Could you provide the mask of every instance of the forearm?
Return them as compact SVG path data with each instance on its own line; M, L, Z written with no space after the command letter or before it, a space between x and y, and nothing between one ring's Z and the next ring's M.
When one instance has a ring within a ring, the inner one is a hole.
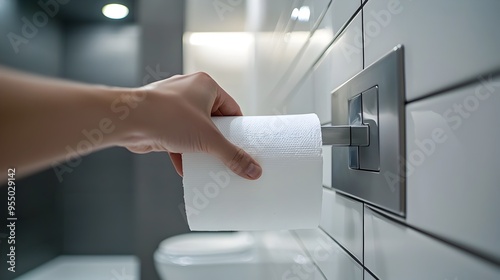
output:
M102 86L92 86L33 76L0 68L0 128L2 132L0 151L0 178L4 179L8 168L15 167L18 175L23 176L44 167L49 166L76 156L80 156L124 141L127 135L127 122L123 119L127 104L129 112L133 107L126 103L127 97L131 90L111 88Z
M176 76L135 89L113 88L80 84L45 78L14 72L0 67L0 131L2 132L0 146L0 182L5 181L8 168L16 168L16 176L24 176L36 170L70 160L68 164L75 165L75 158L103 148L115 145L123 146L134 152L143 153L154 151L168 152L177 171L182 175L182 152L200 152L209 153L217 157L234 172L247 179L257 179L261 173L261 168L255 160L244 151L227 140L211 120L211 115L241 115L241 111L237 103L208 75L204 73Z

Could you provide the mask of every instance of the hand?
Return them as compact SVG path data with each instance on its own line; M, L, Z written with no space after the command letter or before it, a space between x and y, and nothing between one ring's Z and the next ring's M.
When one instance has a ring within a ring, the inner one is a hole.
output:
M234 145L224 137L211 120L211 116L241 116L242 113L237 103L208 75L204 73L197 73L189 75L180 75L156 82L139 89L146 97L136 109L135 115L136 129L125 146L131 151L138 153L145 153L153 151L164 151L168 152L176 170L181 176L183 175L181 154L185 152L203 152L215 155L228 167L237 174L248 179L256 179L261 176L262 170L260 166L253 158L240 148Z

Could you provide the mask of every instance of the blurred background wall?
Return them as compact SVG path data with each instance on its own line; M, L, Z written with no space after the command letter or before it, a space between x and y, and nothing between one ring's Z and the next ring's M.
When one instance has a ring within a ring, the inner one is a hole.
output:
M111 148L84 157L80 165L75 168L73 172L63 174L63 207L64 225L63 254L107 254L111 253L126 254L133 254L134 230L133 220L134 214L134 187L133 156L125 148ZM114 24L104 23L69 22L64 26L65 42L64 69L63 74L65 78L84 82L129 87L139 86L138 80L139 48L139 27L134 23Z
M153 253L159 242L169 236L188 232L188 227L183 215L184 211L182 182L172 166L168 155L164 153L152 153L143 155L135 155L134 162L136 197L135 195L136 209L136 251L141 260L141 279L159 279L154 268ZM142 0L138 2L138 21L142 30L140 74L141 80L157 79L183 73L182 60L182 37L184 26L184 0L178 0L166 1L162 0Z
M111 148L83 157L81 163L69 173L63 173L62 182L51 168L29 177L17 180L16 199L18 221L16 231L16 249L17 259L15 276L4 269L0 270L0 279L11 279L59 255L108 255L125 254L138 256L141 262L141 279L159 279L154 268L153 253L160 241L170 236L189 231L182 213L182 181L173 168L166 153L135 155L122 148ZM26 19L31 22L35 14L42 10L36 0L0 0L0 65L48 76L65 78L78 81L116 86L135 87L177 74L182 74L182 37L184 26L184 1L134 0L112 1L127 4L132 12L125 20L115 21L104 18L100 10L106 1L96 0L70 0L33 33L33 37L14 47L8 37L9 33L22 34ZM5 264L7 251L5 225L0 231L0 262ZM7 189L4 185L0 190L1 205L6 205ZM0 210L0 224L6 222L6 206Z
M58 181L52 169L48 169L32 176L17 181L16 196L16 213L18 220L16 224L16 270L18 275L55 257L61 253L63 249L62 239L63 235L63 216L61 198L63 186ZM29 38L29 42L20 46L17 52L6 35L12 32L21 35L22 17L32 15L37 11L37 7L26 1L2 0L0 4L0 64L6 66L22 70L54 77L61 76L63 72L64 38L61 24L57 21L49 21L44 27L37 30L35 36ZM6 267L8 243L6 238L7 232L6 224L7 209L6 205L7 197L7 188L3 185L0 189L0 199L2 207L0 211L0 279L11 279L14 274L7 271ZM32 143L36 146L36 138Z

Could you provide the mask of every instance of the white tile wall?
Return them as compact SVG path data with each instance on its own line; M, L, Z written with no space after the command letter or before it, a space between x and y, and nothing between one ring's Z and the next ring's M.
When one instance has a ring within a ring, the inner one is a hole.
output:
M314 68L313 72L315 101L315 111L318 115L322 123L331 122L331 94L333 90L363 69L363 58L362 49L359 41L361 40L361 16L359 13L349 25L344 33L340 35L326 52L322 58Z
M363 262L363 203L351 199L341 195L332 190L324 189L323 194L322 215L320 225L320 227L354 255L360 262Z
M329 10L329 14L327 19L329 24L336 35L341 28L341 27L347 23L351 16L355 14L357 9L361 6L361 0L333 0L331 4L331 9Z
M369 272L365 270L364 273L364 280L376 280Z
M320 229L295 232L324 275L328 279L376 279L363 269L363 264L380 279L500 279L499 266L493 264L492 259L499 260L499 246L500 227L497 219L500 176L496 168L500 163L500 149L494 148L500 140L500 131L494 124L498 116L496 108L500 108L498 90L500 82L498 78L488 85L483 82L417 101L413 101L462 82L475 79L480 73L500 70L500 38L498 34L500 2L495 0L434 1L430 0L332 0L326 13L322 13L321 7L326 7L327 0L308 0L302 1L286 2L281 23L289 8L311 6L311 22L290 27L285 24L271 34L259 34L256 54L260 89L271 96L257 101L263 112L283 114L316 112L323 124L331 122L331 92L398 44L405 45L405 69L407 100L415 102L407 104L407 156L416 168L408 170L407 217L400 220L419 229L439 236L489 257L490 261L481 258L379 215L359 202L337 194L331 187L331 161L331 148L324 148L324 191ZM491 93L487 100L479 100L477 86L481 84L480 95ZM366 2L362 13L355 14L362 2ZM472 108L464 113L455 107ZM322 18L315 31L313 23ZM444 129L442 133L432 131L436 128ZM470 97L477 96L479 105ZM438 143L443 137L447 138L444 143ZM351 17L351 22L340 31Z
M363 280L363 267L356 262L321 230L316 229L314 230L297 230L296 232L311 257L316 263L328 280L329 279L356 280Z
M397 44L403 44L405 48L406 92L407 100L413 100L443 88L469 79L473 79L479 74L500 69L500 56L497 52L500 48L500 37L498 31L500 24L500 18L497 13L500 9L500 1L494 0L465 0L461 1L447 0L436 1L432 0L368 0L364 7L365 67L381 57Z
M389 280L398 280L405 279L409 280L434 279L476 279L489 280L500 279L500 268L496 265L484 261L422 234L414 230L392 221L365 207L364 218L365 232L364 265L380 279Z
M311 31L319 25L319 23L322 19L327 11L328 6L329 6L332 1L333 0L307 0L301 5L304 6L308 6L309 4L310 8L311 14L309 22L311 23L310 25L310 29Z
M331 188L332 186L332 146L324 146L322 147L323 165L323 186L326 187Z
M310 71L304 76L304 78L298 85L295 90L293 90L283 103L283 106L288 114L297 114L314 113L314 95L311 90L312 86L312 75Z
M294 233L290 231L281 231L277 232L253 232L254 236L262 246L262 249L257 247L257 254L264 260L268 260L257 265L256 271L262 270L262 275L256 279L276 279L283 279L294 280L298 279L325 280L320 270L309 257L307 252L304 249L300 241ZM234 277L229 277L226 279L234 279Z
M409 104L406 109L407 135L407 220L410 224L482 252L500 260L500 223L498 201L500 197L500 147L500 126L494 124L500 117L500 78L490 79L487 75L481 82L433 97Z

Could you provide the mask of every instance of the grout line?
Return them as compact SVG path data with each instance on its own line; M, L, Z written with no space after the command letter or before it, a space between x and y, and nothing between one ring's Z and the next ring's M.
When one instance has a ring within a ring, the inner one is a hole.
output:
M358 264L362 267L364 268L364 266L362 262L346 248L345 247L321 227L318 227L318 228L335 242L343 251L349 255L351 259L352 259Z
M334 0L330 0L325 9L323 10L315 24L313 26L311 30L311 34L309 38L313 35L321 24L324 18L328 12L331 5Z
M493 259L485 254L473 248L468 247L443 238L439 236L432 233L427 232L412 225L401 221L381 211L377 208L371 206L370 204L366 206L375 213L397 224L413 230L441 244L447 245L464 253L469 255L480 259L494 265L500 265L500 260Z
M406 219L406 212L405 214L401 214L395 213L388 209L378 205L372 203L371 201L362 199L351 194L345 191L336 189L337 188L332 187L331 189L335 191L336 191L337 194L360 203L364 203L364 204L373 208L379 209L380 211L384 211L400 219Z
M307 73L312 72L319 62L324 58L325 54L340 37L346 32L348 27L352 22L357 15L362 11L364 5L363 3L339 29L336 33L332 40L324 49L320 55L317 57L309 68L305 70L306 75L303 75L298 81L295 86L299 85L307 77ZM316 30L312 30L310 34L307 41L301 48L296 56L292 59L292 63L279 79L277 83L270 91L268 97L274 94L288 82L288 79L291 74L296 68L307 48L309 44L309 40L312 36ZM326 12L334 2L332 0L327 7ZM326 14L324 12L323 16L319 22L320 24ZM289 98L289 93L286 94L285 100Z
M362 37L361 35L362 41L362 69L365 69L366 65L365 64L365 45L364 20L364 15L363 11L364 11L363 7L363 3L361 3L361 31Z
M433 92L424 95L408 101L406 101L405 105L406 105L423 100L429 98L439 95L447 93L451 91L479 83L478 77L483 77L487 75L491 75L492 78L495 78L500 77L500 69L498 69L478 75L477 75L473 78L468 79L449 86L446 86Z
M320 272L324 279L328 279L324 273L321 269L316 262L316 261L312 256L307 249L305 245L302 241L300 237L295 231L290 231L293 235L296 240L297 241L304 252L309 258L317 269Z
M350 196L338 191L334 188L331 188L331 190L336 192L337 194L355 201L362 203L371 210L376 213L398 224L403 226L414 230L422 234L431 238L460 250L472 256L479 258L488 262L496 265L500 265L500 260L495 259L473 248L462 245L446 239L437 235L431 233L418 228L406 222L406 217L397 216L396 214L388 212L386 210L375 205L372 205L355 197ZM364 250L363 252L363 262L364 260ZM363 221L363 228L364 226L364 219ZM364 234L364 228L363 230L363 236ZM363 237L363 243L364 241L364 235Z
M322 230L338 244L342 248L357 262L367 269L363 264L365 260L364 258L365 248L364 238L365 232L365 223L364 218L365 206L375 213L380 215L385 218L397 224L413 230L437 242L451 247L459 251L472 257L478 258L491 264L496 265L500 265L500 260L495 259L481 252L474 248L470 247L448 240L444 239L444 238L429 232L425 231L414 226L410 224L406 223L406 219L397 219L400 217L393 217L394 214L390 213L386 213L386 210L377 207L366 203L353 197L338 192L333 188L326 188L332 191L336 191L340 195L356 201L364 205L363 210L363 250L362 263L354 256L342 245L329 234L324 230L320 228ZM376 276L370 271L369 271L372 276ZM374 278L378 279L377 277Z
M362 256L363 260L363 264L364 270L370 274L374 279L378 280L379 278L375 276L375 274L370 271L365 265L365 261L364 257L365 251L365 213L366 204L364 203L363 203L363 211L362 209L363 217L363 226L362 224L363 231L362 246L363 250L363 254ZM364 272L363 274L363 280L364 278Z
M365 205L363 202L362 207L362 256L361 256L363 264L364 264L365 260L364 261L365 247L365 218L364 220L365 214Z
M370 274L371 276L372 277L377 280L379 280L379 278L370 270L366 267L364 267L364 270ZM364 278L364 273L363 276Z
M278 90L285 84L287 83L289 77L297 67L297 66L306 50L309 44L311 38L314 34L326 15L329 9L332 4L333 0L331 0L328 4L324 12L320 16L317 22L313 27L307 39L307 41L300 49L296 56L292 58L292 62L288 68L279 79L278 83L276 84L270 92L270 96L271 95ZM296 84L295 86L299 85L306 77L308 72L312 71L312 70L319 59L316 59L310 68L305 71L306 75L302 76ZM319 57L321 58L336 38L335 36L331 43L328 44L328 45ZM285 98L285 99L289 98L289 93Z

